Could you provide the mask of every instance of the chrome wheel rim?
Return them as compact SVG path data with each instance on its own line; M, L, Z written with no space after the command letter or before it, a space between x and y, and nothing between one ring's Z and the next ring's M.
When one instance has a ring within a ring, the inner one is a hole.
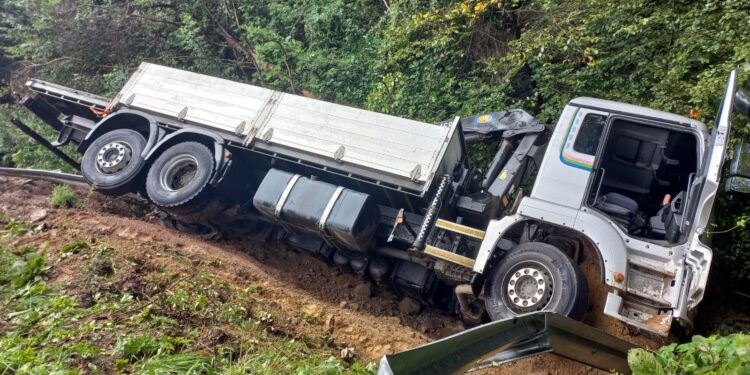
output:
M534 262L524 262L511 269L506 277L504 283L507 306L516 313L523 313L543 310L548 306L552 298L554 287L550 271L544 265Z
M130 144L122 141L116 141L105 144L97 153L96 166L99 171L105 174L114 174L124 169L129 164L132 159L132 148Z

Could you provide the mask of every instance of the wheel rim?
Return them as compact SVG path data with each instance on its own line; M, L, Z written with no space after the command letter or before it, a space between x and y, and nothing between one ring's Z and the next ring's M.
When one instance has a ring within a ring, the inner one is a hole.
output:
M132 159L132 146L126 142L120 141L116 141L105 144L97 153L96 166L99 171L105 174L114 174L124 169L129 164Z
M524 313L544 310L549 304L552 298L555 286L549 269L540 263L532 262L523 262L512 268L504 278L503 283L503 293L506 300L506 306L514 312L519 314Z
M192 155L179 155L168 162L160 172L160 183L163 188L169 191L176 191L181 189L188 185L196 176L198 169L197 161Z

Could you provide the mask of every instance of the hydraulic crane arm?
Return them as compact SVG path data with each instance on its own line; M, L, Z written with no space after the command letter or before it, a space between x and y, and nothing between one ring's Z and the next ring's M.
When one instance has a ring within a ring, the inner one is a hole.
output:
M525 111L517 109L461 118L460 122L466 144L498 142L498 149L485 173L478 179L479 187L469 190L468 195L459 196L456 205L461 213L470 217L481 218L478 222L484 222L495 217L508 207L517 188L524 184L532 174L535 166L539 164L544 152L547 140L547 127Z

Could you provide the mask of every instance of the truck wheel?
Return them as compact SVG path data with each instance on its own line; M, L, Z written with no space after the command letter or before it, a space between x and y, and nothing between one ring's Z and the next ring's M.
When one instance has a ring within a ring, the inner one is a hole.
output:
M485 303L487 311L492 320L508 319L521 314L539 311L549 311L580 320L588 308L588 289L585 277L581 271L566 254L554 246L538 242L519 244L504 256L494 268L485 284L486 299Z
M84 177L90 185L94 186L96 190L106 194L117 195L132 192L137 177L145 164L142 154L146 144L145 138L136 131L128 129L118 129L103 134L90 145L83 155L81 163L81 170Z
M153 162L146 179L146 193L153 203L171 212L182 213L189 213L198 210L210 200L213 191L208 183L213 173L214 167L214 161L211 151L203 144L196 142L184 142L172 146L166 150Z

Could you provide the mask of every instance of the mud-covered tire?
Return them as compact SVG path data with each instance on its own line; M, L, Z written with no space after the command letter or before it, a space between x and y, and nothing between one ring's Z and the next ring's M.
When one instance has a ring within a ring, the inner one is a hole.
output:
M507 253L493 269L485 282L485 304L488 314L492 320L500 320L535 311L549 311L580 320L588 309L588 287L585 277L578 266L564 253L552 245L536 242L531 242L518 245ZM526 301L529 305L521 305Z
M167 228L195 235L208 240L216 240L221 238L219 231L213 226L202 224L195 224L182 222L172 218L165 218L163 219L159 219L159 224Z
M146 191L149 198L154 204L171 212L187 214L197 211L209 202L215 193L209 182L214 173L215 163L213 156L209 148L199 142L183 142L170 147L161 154L153 163L146 177Z
M99 192L111 195L119 195L135 191L140 180L138 177L146 164L142 154L146 144L145 138L138 132L128 129L118 129L106 133L94 140L84 153L81 163L81 171L86 181ZM109 149L115 159L107 163L103 158L104 154L110 155ZM118 155L118 149L128 151L123 155ZM102 164L112 164L103 169Z

